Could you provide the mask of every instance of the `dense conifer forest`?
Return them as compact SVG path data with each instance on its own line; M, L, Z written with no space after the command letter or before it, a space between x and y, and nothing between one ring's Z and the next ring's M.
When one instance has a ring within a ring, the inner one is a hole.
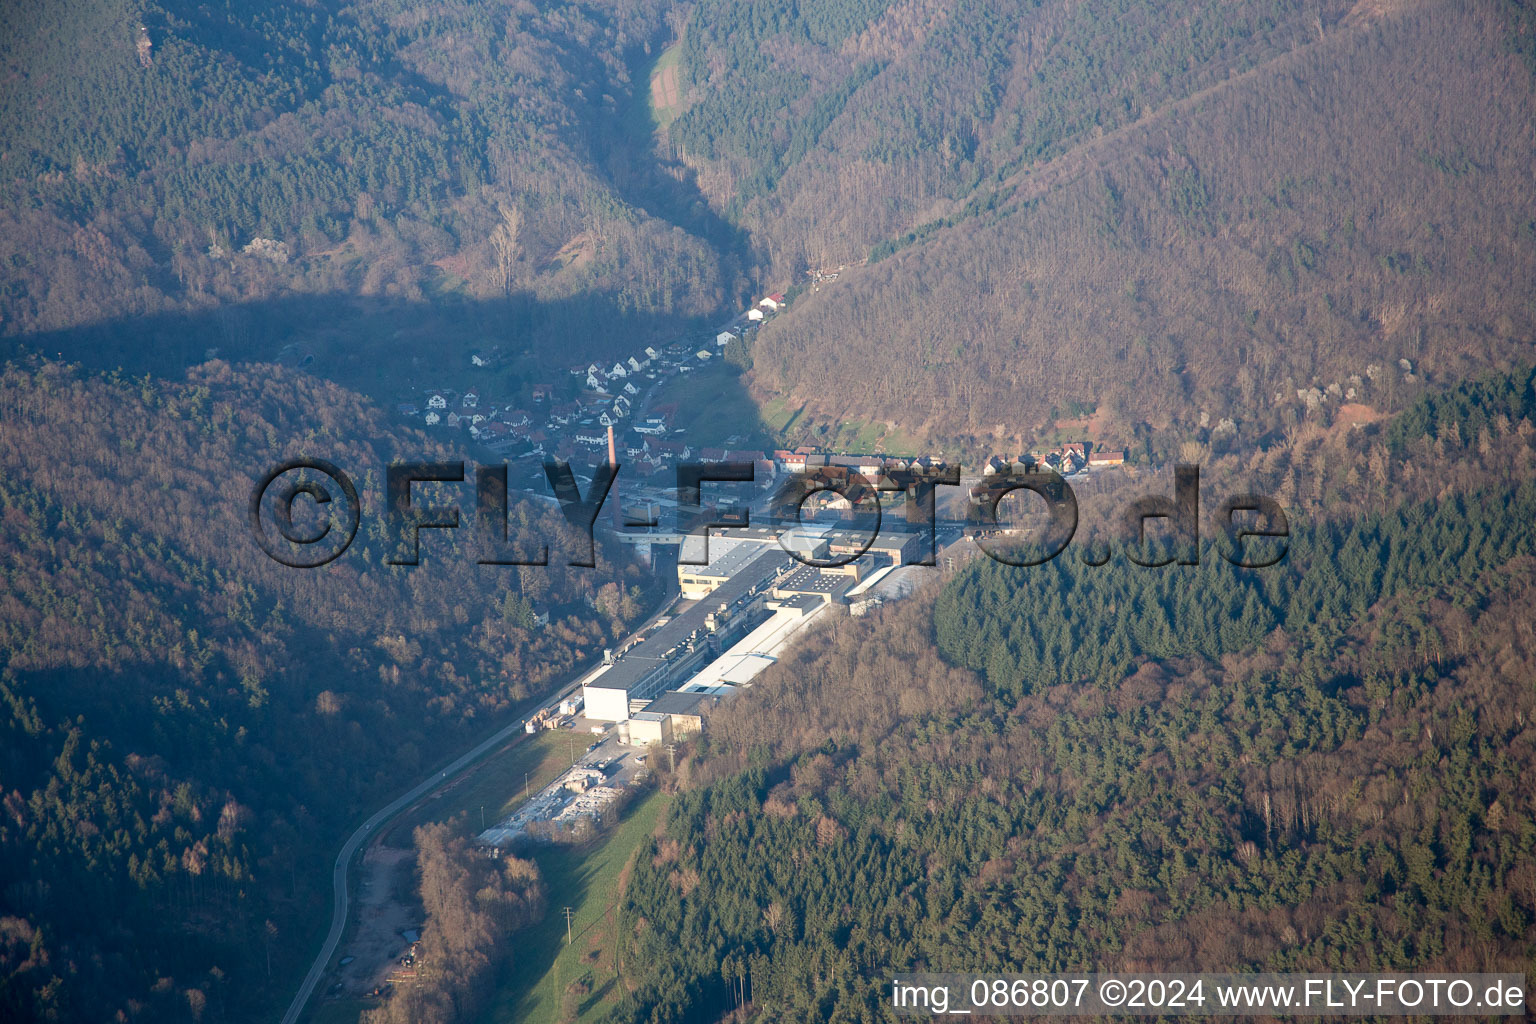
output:
M404 424L380 401L494 347L499 400L516 401L583 361L713 332L766 293L788 292L788 307L724 351L751 397L813 438L865 423L967 458L1065 437L1124 443L1131 466L1083 489L1108 565L1066 555L1033 569L965 559L906 602L814 630L680 752L665 828L642 846L613 919L622 1000L613 1022L884 1020L875 979L903 969L1536 970L1536 646L1529 609L1536 598L1536 210L1536 14L1527 0L825 0L314 0L35 0L0 5L0 909L0 1020L270 1020L291 993L330 905L328 864L351 825L620 637L660 597L661 581L607 547L595 572L545 568L475 566L466 486L460 537L428 537L422 567L391 566L381 507L387 461L466 454ZM495 960L550 897L523 861L490 864L449 829L416 834L435 984L386 1004L381 1020L473 1018L495 983ZM1270 493L1291 515L1290 557L1271 570L1235 570L1210 530L1199 567L1138 568L1102 521L1137 489L1168 491L1174 461L1200 463L1209 493ZM290 456L327 457L357 475L364 525L347 556L318 571L278 567L250 539L246 499L263 470ZM560 536L551 506L513 502L513 541Z
M757 1021L889 1019L882 979L897 971L1229 970L1532 970L1536 963L1536 689L1530 602L1536 592L1530 419L1520 414L1529 368L1423 397L1398 419L1366 430L1365 445L1408 436L1419 449L1480 429L1486 450L1465 456L1466 491L1430 479L1438 497L1417 498L1426 481L1401 460L1383 464L1388 510L1364 514L1303 499L1289 559L1271 570L1237 570L1221 560L1147 570L1121 559L1093 568L1065 555L1044 566L1016 569L979 556L908 604L826 626L715 718L680 773L687 779L662 832L638 855L623 914L631 999L617 1020L712 1021L741 1006ZM1519 483L1502 483L1511 456L1524 466Z

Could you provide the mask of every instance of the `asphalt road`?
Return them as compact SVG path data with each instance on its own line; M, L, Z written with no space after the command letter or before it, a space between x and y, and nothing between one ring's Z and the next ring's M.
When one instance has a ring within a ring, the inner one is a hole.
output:
M297 1024L314 989L324 974L346 927L350 905L348 877L352 860L361 846L381 827L396 815L523 730L527 719L520 719L503 728L456 759L436 775L428 777L377 811L349 836L338 853L333 868L333 915L330 929L317 956L282 1020L282 1024ZM571 683L540 706L559 701L578 688L576 683Z
M324 975L345 930L350 908L348 876L353 858L365 842L396 815L440 786L523 730L527 719L521 718L501 729L472 748L377 811L349 836L338 853L333 866L333 914L330 929L311 967L281 1020L281 1024L297 1024L314 990ZM589 665L575 672L572 681L556 693L544 698L539 707L546 707L579 690L579 681L591 671L593 666ZM650 616L615 647L620 647L652 625L656 619L671 612L676 595Z

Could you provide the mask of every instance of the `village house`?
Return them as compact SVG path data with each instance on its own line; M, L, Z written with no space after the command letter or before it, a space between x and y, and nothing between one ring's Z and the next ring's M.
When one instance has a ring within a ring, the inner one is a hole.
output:
M677 461L690 459L693 454L692 448L686 442L674 441L653 441L650 446L652 453L666 459Z
M1093 468L1122 466L1125 461L1125 448L1102 448L1089 454L1088 465Z

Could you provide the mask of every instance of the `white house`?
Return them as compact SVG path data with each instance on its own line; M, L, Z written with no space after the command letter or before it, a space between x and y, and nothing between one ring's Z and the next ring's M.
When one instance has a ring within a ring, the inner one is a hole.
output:
M764 319L765 313L759 308L753 308L746 314L748 319L754 321L760 321Z
M446 396L440 392L433 392L429 397L427 403L429 409L442 409L446 408L447 404Z
M438 412L434 411L428 411L425 416L425 423L430 426L439 424L441 418Z
M644 368L644 364L636 358L632 356L627 360L627 364L631 372L636 373L640 372Z
M623 363L617 361L607 374L610 378L627 376L628 372Z
M716 335L716 341L717 345L722 347L728 344L732 341L738 340L738 336L730 331L723 331Z
M658 358L660 353L654 348L649 346L644 349L644 351L648 361L654 360Z
M633 383L627 382L626 383L623 390L627 394L632 396L639 394L639 390Z
M473 390L464 392L461 401L464 408L475 408L478 404L478 393Z

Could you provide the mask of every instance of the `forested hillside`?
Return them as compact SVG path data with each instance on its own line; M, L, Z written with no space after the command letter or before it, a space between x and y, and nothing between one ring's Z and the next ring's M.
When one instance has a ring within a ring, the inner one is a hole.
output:
M0 12L0 330L16 339L102 322L153 350L160 342L143 315L220 309L306 294L331 304L289 334L357 338L350 298L409 301L393 314L416 346L460 300L510 302L514 316L457 316L451 332L550 361L716 322L750 294L809 282L805 272L847 265L837 281L806 290L747 347L757 395L807 407L799 422L882 421L928 441L983 447L1042 429L1071 409L1098 411L1096 427L1122 441L1199 439L1225 419L1250 444L1307 417L1329 419L1349 397L1394 412L1428 379L1442 383L1530 352L1536 224L1528 201L1536 102L1530 11L1515 0L1182 4L1177 12L1142 0L1026 3L849 0L813 5L706 0L685 9L653 0L590 4L332 2L228 7L102 0L64 7L49 0ZM676 38L677 103L658 129L646 86L662 46ZM263 336L220 330L225 358L274 357Z
M764 328L749 354L761 394L808 406L806 417L888 422L935 439L1008 438L1038 430L1073 406L1101 412L1099 425L1128 441L1137 429L1169 439L1197 437L1227 417L1247 444L1304 417L1330 417L1352 392L1379 410L1395 411L1425 376L1444 382L1518 354L1528 359L1536 318L1528 285L1536 269L1529 168L1536 160L1536 83L1528 56L1532 29L1526 6L1501 0L1291 4L1094 2L841 4L814 8L708 0L695 9L682 46L691 104L666 130L670 146L696 167L714 202L754 235L779 281L809 284L804 272L853 264Z
M383 802L580 660L585 661L642 612L652 580L604 554L600 570L565 569L554 508L517 503L509 525L514 541L553 540L551 567L479 567L471 544L426 536L419 567L387 566L381 489L387 460L450 455L420 435L396 434L371 406L331 385L269 367L245 371L210 362L179 382L94 375L59 363L36 363L0 372L0 545L4 579L0 633L0 732L0 1018L154 1020L271 1018L311 951L311 933L330 904L328 865L338 841L363 810ZM278 459L302 454L330 459L355 477L363 503L362 529L349 552L323 569L289 569L269 559L252 538L246 510L252 485ZM467 534L474 515L473 483L442 492L461 506Z
M1529 369L1424 397L1397 421L1366 429L1358 455L1320 473L1329 489L1377 458L1381 511L1299 495L1292 558L1272 570L1238 570L1215 558L1197 567L1081 566L1069 554L1044 567L1012 568L978 557L917 598L862 620L838 619L811 636L711 720L704 739L680 769L686 783L663 832L638 858L622 921L631 1001L615 1018L627 1021L712 1021L744 1002L752 1021L891 1020L884 980L899 971L1504 970L1529 974L1536 968L1536 646L1527 609L1536 594L1530 418L1509 418L1529 380ZM1445 448L1470 428L1479 436L1455 473L1438 476L1390 453L1382 441L1408 434L1413 452ZM1263 459L1248 467L1258 480L1284 467Z
M591 4L333 2L210 5L170 0L90 0L83 4L41 0L0 10L0 329L11 334L301 292L407 297L527 295L542 302L587 295L588 319L560 325L561 338L505 338L520 346L581 336L600 349L607 310L689 318L716 309L740 267L735 236L695 201L682 169L631 157L650 146L630 67L644 68L651 40L665 34L662 3Z

